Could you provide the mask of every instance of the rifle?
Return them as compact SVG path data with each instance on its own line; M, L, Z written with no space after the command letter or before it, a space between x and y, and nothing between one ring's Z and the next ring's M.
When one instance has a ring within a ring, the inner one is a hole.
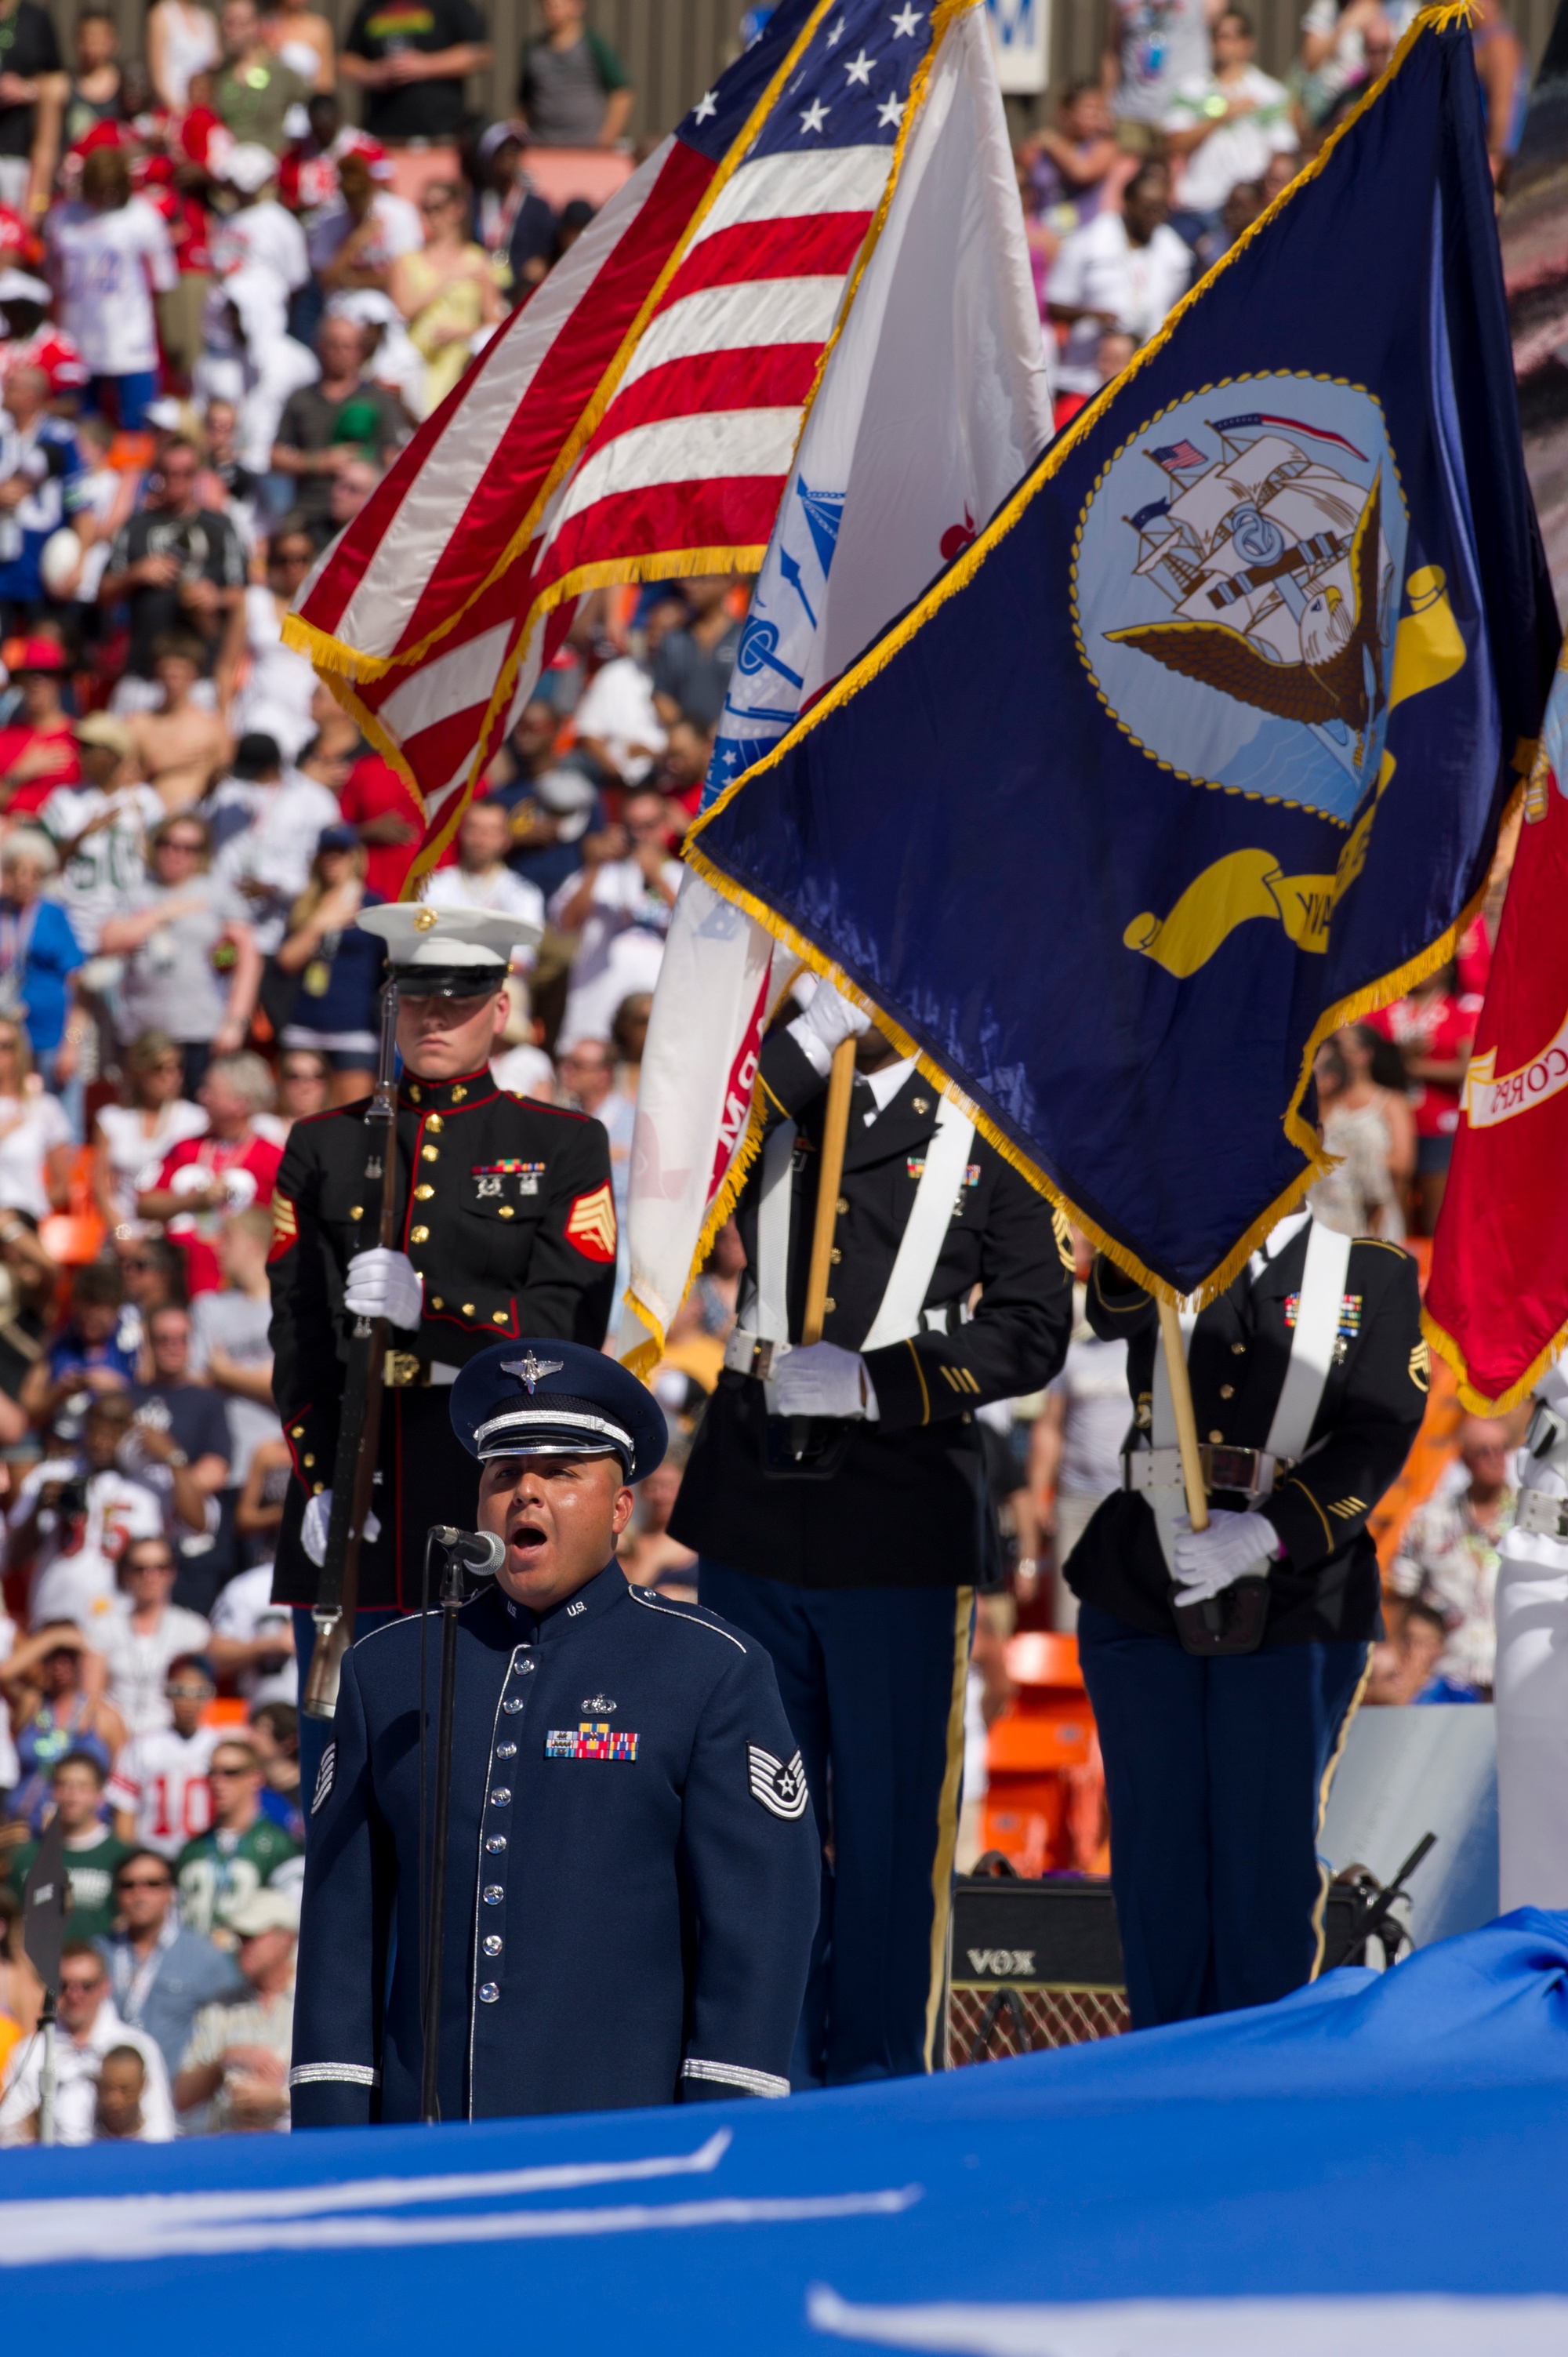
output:
M356 1317L350 1334L326 1550L313 1617L317 1633L301 1708L314 1717L329 1720L335 1716L342 1656L352 1638L356 1617L360 1556L379 1451L384 1361L390 1338L389 1321ZM392 1249L396 1235L396 984L390 979L383 987L378 1081L366 1117L368 1149L365 1176L367 1194L380 1181L379 1244Z

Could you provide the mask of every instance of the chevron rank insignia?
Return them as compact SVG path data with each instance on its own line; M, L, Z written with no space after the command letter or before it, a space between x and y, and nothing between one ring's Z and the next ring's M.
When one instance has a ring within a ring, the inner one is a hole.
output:
M598 1263L614 1264L617 1251L617 1223L610 1185L607 1181L592 1191L574 1199L564 1227L565 1239L585 1258Z
M297 1218L295 1204L274 1188L270 1205L273 1222L273 1230L268 1256L270 1260L283 1256L295 1243L297 1233Z
M546 1735L545 1752L546 1759L621 1760L636 1762L639 1735L626 1729L613 1730L606 1721L580 1722L575 1730L548 1730Z
M748 1781L752 1797L774 1815L789 1822L802 1817L810 1797L800 1753L797 1749L787 1764L761 1746L747 1744Z
M317 1813L330 1795L335 1780L336 1761L336 1743L328 1744L322 1757L311 1804L311 1815Z

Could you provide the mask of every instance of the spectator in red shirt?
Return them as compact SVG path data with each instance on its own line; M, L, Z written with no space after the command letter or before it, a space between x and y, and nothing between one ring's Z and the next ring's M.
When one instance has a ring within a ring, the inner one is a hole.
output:
M6 384L16 371L28 366L41 371L48 380L50 398L78 392L87 385L89 372L75 345L46 315L53 295L46 282L14 266L0 270L0 325L5 339L0 345L0 385ZM0 241L5 236L4 213L0 209Z
M22 694L18 720L0 730L0 810L10 819L37 813L58 785L80 783L81 774L72 724L61 706L60 684L67 667L65 652L57 640L39 638L7 641L0 654Z
M1423 1232L1433 1235L1444 1196L1461 1107L1464 1083L1482 1002L1477 994L1459 991L1455 968L1450 963L1428 978L1405 998L1366 1017L1368 1026L1400 1047L1409 1082L1417 1135L1417 1174Z
M368 891L393 903L399 899L421 835L421 821L411 789L392 766L377 753L366 753L355 764L339 797L343 820L353 825L369 852L366 883Z
M213 1059L198 1095L211 1125L208 1135L178 1144L165 1161L154 1187L138 1196L138 1216L165 1222L169 1237L186 1252L188 1294L221 1290L224 1279L215 1246L225 1216L270 1201L282 1158L282 1147L257 1134L254 1116L271 1107L274 1092L269 1070L257 1054L243 1052Z

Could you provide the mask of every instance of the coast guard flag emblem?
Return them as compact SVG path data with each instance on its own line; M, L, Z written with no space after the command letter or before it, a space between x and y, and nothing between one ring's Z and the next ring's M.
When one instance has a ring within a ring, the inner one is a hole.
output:
M1503 809L1530 772L1560 634L1524 471L1485 137L1466 9L1441 5L1416 17L1389 68L1316 157L1033 468L973 544L692 827L685 857L715 889L879 1014L997 1146L1136 1277L1172 1297L1213 1297L1324 1166L1311 1074L1320 1041L1444 963L1485 887Z

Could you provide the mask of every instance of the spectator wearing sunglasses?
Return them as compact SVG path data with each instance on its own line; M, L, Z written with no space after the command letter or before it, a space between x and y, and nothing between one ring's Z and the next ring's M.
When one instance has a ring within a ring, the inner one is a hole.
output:
M303 1861L297 1845L261 1807L263 1771L259 1756L248 1742L229 1737L215 1749L209 1771L213 1798L213 1824L182 1851L176 1867L181 1912L188 1927L205 1935L216 1935L221 1944L234 1945L228 1918L246 1900L263 1889L295 1889L303 1878Z
M89 1941L76 1937L66 1942L61 1961L55 2049L55 2124L57 2142L63 2146L84 2145L93 2141L100 2071L111 2050L130 2048L141 2056L145 2076L140 2100L140 2141L168 2141L176 2134L167 2072L161 2051L149 2035L124 2024L113 1997L105 1959ZM0 2145L26 2145L38 2140L44 2040L39 2037L16 2049L0 2104Z
M124 1103L101 1106L93 1133L93 1187L100 1211L111 1229L131 1222L135 1217L137 1183L145 1172L154 1175L176 1146L206 1133L208 1114L182 1094L183 1056L168 1033L149 1028L134 1039L126 1053Z
M216 1691L213 1670L204 1654L186 1653L171 1661L163 1691L169 1723L140 1733L120 1750L105 1795L119 1839L161 1857L171 1865L189 1842L207 1831L212 1823L212 1801L209 1772L212 1756L221 1738L221 1729L202 1723Z
M113 2002L124 2023L155 2040L172 2081L188 2043L197 2013L208 2004L235 2002L247 1993L233 1960L181 1921L177 1906L173 1866L155 1849L138 1848L124 1860L114 1879L119 1922L113 1933L97 1943L108 1967Z

